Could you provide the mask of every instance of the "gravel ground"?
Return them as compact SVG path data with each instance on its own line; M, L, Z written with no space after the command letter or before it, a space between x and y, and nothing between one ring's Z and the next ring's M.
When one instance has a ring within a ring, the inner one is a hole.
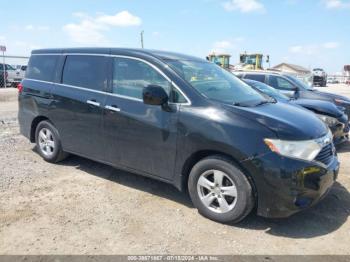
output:
M349 192L350 184L350 143L345 144L339 151L341 166L339 178L326 198L315 207L286 219L265 219L252 214L243 222L237 225L225 225L213 222L200 216L193 207L188 197L169 185L121 171L74 155L57 165L46 163L36 154L34 146L19 134L18 125L16 118L17 105L15 95L16 90L11 90L0 90L0 254L204 254L267 254L271 255L286 254L350 254L349 244L350 240L350 196ZM326 88L332 92L350 95L350 87L336 85Z

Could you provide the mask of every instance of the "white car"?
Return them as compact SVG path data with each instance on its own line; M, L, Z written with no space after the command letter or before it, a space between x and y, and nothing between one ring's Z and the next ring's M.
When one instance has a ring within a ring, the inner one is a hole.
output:
M8 64L5 64L6 74L7 72L6 82L6 86L16 86L22 80L17 74L17 70L15 68ZM0 71L3 75L3 72L4 64L0 64Z
M18 65L14 68L16 68L16 77L18 81L19 79L19 82L22 81L22 80L25 76L26 68L27 70L27 65Z

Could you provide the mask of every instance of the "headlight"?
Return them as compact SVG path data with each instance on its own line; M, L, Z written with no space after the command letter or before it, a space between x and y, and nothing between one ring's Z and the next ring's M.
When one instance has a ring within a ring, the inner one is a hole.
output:
M327 135L317 139L312 140L294 141L281 140L277 139L272 139L268 138L264 139L265 144L270 148L270 150L274 152L283 156L305 160L311 161L315 159L315 158L326 144L332 143L333 137L332 139L332 134L329 129Z
M270 148L270 150L283 156L294 158L298 158L300 159L312 161L318 154L321 150L322 146L314 140L298 141L290 141L274 139L264 139L265 144Z
M339 123L339 122L336 118L325 115L320 114L316 114L319 119L320 119L329 126L333 126Z
M341 99L334 99L334 101L338 104L348 104L349 106L350 102L350 101L348 101Z

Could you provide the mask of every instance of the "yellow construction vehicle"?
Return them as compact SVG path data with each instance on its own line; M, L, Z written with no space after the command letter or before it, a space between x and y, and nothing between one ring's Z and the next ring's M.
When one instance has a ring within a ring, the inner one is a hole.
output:
M240 54L240 68L241 66L243 70L263 70L262 61L263 63L263 55L261 54L251 54L243 53L245 54ZM269 55L267 55L267 61L265 62L269 63Z
M216 64L217 64L226 69L229 69L230 65L230 57L232 57L228 54L218 54L212 53L208 55L207 60L208 60Z
M234 66L230 65L230 59L231 55L227 54L218 54L212 53L207 56L207 60L208 60L219 65L224 68L230 70L264 70L263 66L262 65L264 56L261 54L251 54L243 53L245 54L240 54L239 59L239 64L238 64ZM266 58L266 62L269 63L269 55L267 55Z

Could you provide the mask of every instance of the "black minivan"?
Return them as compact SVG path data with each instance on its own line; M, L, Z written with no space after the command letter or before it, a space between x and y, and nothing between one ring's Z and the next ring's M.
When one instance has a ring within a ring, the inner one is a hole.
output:
M337 177L339 166L330 131L323 122L307 110L279 102L258 92L227 71L208 61L185 55L161 51L109 48L39 49L32 52L25 78L19 88L19 120L21 133L36 144L38 153L48 162L58 162L71 153L173 184L180 190L188 191L195 207L206 217L221 222L238 222L248 215L255 207L259 215L267 217L285 217L313 205L326 194Z

